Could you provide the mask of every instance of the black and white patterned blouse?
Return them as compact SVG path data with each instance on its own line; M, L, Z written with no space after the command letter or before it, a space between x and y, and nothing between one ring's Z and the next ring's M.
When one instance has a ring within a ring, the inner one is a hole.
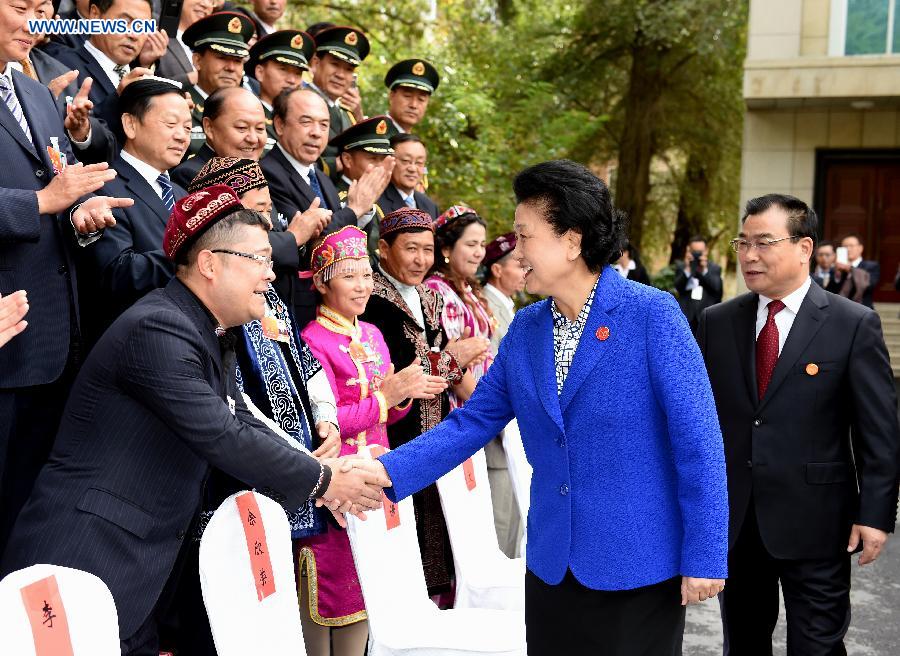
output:
M574 321L569 321L557 308L555 300L551 302L556 380L558 394L561 394L566 378L588 318L599 279L599 277L580 312Z

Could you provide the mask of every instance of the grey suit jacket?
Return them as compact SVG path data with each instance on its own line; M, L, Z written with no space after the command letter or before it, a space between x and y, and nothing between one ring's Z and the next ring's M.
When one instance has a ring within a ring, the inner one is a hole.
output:
M191 61L187 56L180 44L175 38L170 38L165 55L157 62L156 71L156 75L162 77L178 81L185 85L185 91L190 84L188 80L188 74L195 70Z

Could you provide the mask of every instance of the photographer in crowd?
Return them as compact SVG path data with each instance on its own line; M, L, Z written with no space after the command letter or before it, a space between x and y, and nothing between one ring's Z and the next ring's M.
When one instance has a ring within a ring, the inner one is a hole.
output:
M707 240L701 236L694 236L690 240L685 252L684 261L676 261L674 285L677 292L679 304L689 323L691 330L696 336L699 317L703 310L722 301L723 287L721 266L709 262Z

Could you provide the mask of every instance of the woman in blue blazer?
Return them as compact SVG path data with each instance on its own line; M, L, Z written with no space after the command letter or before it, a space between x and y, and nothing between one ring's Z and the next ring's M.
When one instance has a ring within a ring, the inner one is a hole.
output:
M606 185L580 164L553 160L524 170L515 178L517 247L515 253L527 268L526 290L552 297L519 311L500 346L498 357L469 400L433 430L380 458L394 485L385 492L396 501L428 485L480 449L517 416L527 456L533 468L527 544L526 605L527 638L530 656L566 653L680 655L686 604L712 598L722 589L726 575L728 508L722 440L712 393L701 354L675 299L669 294L625 279L607 265L618 257L625 238L623 220L614 212Z

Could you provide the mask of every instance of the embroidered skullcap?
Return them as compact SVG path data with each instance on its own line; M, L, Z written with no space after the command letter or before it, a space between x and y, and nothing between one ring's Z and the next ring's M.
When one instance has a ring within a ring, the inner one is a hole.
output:
M487 268L507 255L515 249L517 241L514 231L509 233L499 236L489 243L486 247L483 265Z
M222 157L212 157L197 173L188 187L188 191L192 193L211 186L224 184L230 187L240 196L252 190L268 186L268 183L257 161L244 158Z
M178 254L184 251L204 232L217 221L243 208L237 194L230 186L219 184L192 193L177 201L170 215L163 237L163 250L169 259L176 260Z
M434 232L434 224L430 215L422 210L407 207L403 207L388 214L381 219L379 224L380 236L384 237L394 232L404 231L416 229L426 229Z
M477 216L477 212L473 209L467 206L457 204L459 205L453 205L440 215L437 218L434 222L435 230L438 230L460 217L465 215L472 214Z

